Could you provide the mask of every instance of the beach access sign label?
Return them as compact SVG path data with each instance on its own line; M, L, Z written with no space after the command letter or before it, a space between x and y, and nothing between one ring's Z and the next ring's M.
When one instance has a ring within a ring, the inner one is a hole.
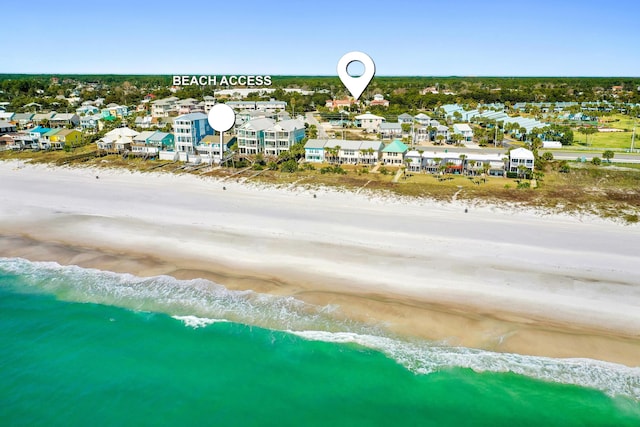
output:
M272 83L270 75L232 75L228 76L186 75L174 75L172 81L174 86L257 86L270 86Z

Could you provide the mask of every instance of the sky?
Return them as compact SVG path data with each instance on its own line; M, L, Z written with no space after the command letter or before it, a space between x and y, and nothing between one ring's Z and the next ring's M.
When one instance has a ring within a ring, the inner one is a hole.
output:
M111 0L96 2L70 0L60 4L37 0L28 2L9 2L1 7L0 40L4 40L3 55L0 59L0 73L190 74L201 75L336 75L336 63L344 53L356 50L367 53L376 63L376 75L467 76L640 76L640 3L636 0L604 1L600 0L474 1L461 0L327 1L235 1L146 2Z

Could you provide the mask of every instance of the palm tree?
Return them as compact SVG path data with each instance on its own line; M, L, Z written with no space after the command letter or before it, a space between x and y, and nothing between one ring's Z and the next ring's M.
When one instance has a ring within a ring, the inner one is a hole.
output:
M471 169L472 170L474 175L476 174L475 168L476 162L475 160L469 160L468 164L470 165Z
M467 156L464 154L460 154L459 157L462 162L462 173L466 172L466 162ZM456 135L458 135L457 133Z
M438 145L442 145L443 141L445 138L445 136L441 134L440 134L436 136L437 143Z

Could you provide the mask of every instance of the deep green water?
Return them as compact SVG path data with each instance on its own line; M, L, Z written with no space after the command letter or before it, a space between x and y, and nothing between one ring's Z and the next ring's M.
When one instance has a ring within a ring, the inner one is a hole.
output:
M268 297L247 292L231 292L205 281L183 282L164 277L144 280L131 276L11 259L0 259L0 426L139 426L146 425L287 426L431 425L444 426L486 425L491 426L640 426L640 370L585 360L561 360L508 355L404 341L375 334L375 330L334 320L331 308L310 307L289 298ZM213 322L215 318L233 320Z

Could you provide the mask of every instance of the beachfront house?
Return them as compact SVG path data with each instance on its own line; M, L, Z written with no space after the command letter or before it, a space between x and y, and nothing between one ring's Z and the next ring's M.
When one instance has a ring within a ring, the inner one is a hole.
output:
M197 147L197 152L202 162L209 163L213 163L217 164L221 163L220 150L221 150L220 143L220 134L215 134L213 135L207 135ZM222 147L223 154L222 161L229 159L232 154L230 147L237 142L236 137L225 133L223 136Z
M528 173L533 172L534 168L534 162L535 158L533 152L527 149L523 148L516 148L518 149L511 150L509 154L509 166L508 171L511 173L520 173L528 171Z
M405 144L398 140L395 140L383 148L382 153L382 162L386 165L403 165L406 153L408 152L408 148Z
M275 123L273 126L264 130L264 153L267 155L278 156L283 152L288 150L296 143L301 141L305 135L305 127L303 121L292 119Z
M239 153L245 155L254 155L264 151L264 134L267 129L273 129L275 125L275 121L271 119L264 118L247 121L237 129L238 147Z
M109 152L124 153L124 152L132 149L133 140L139 133L136 131L127 127L121 127L106 133L104 137L100 139L96 142L98 149L105 150Z
M426 158L423 153L416 150L411 150L406 153L405 158L408 170L414 172L419 172L425 169L426 163Z
M381 123L382 123L386 120L382 117L369 113L365 113L355 117L355 122L356 126L364 130L369 133L376 133L379 131Z
M323 163L325 160L324 151L324 147L327 141L328 140L314 139L309 139L305 144L305 161L313 163Z
M207 115L201 112L197 112L176 117L173 123L173 131L175 139L175 147L177 151L190 154L194 154L198 145L206 135L213 135L214 131L209 124Z

